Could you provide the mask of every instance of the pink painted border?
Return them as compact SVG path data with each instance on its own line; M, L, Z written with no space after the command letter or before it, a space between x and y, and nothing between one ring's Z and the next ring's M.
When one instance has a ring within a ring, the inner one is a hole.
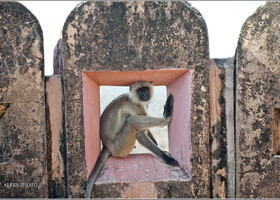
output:
M100 86L87 76L88 75L83 74L83 102L84 118L85 140L85 152L87 171L87 175L88 177L98 157L101 147L100 136L99 132L100 114Z
M169 127L169 144L170 154L176 158L186 173L184 173L177 167L172 167L163 163L157 158L150 154L130 155L125 158L116 158L110 157L106 162L96 183L99 184L103 183L130 182L165 181L169 180L177 181L181 180L185 181L189 179L191 167L190 161L191 153L190 135L191 97L191 72L188 70L155 70L131 72L83 72L83 99L84 115L85 137L85 145L87 172L88 177L97 159L100 149L99 123L100 113L100 94L99 89L100 85L116 85L123 86L139 80L153 81L155 85L166 85L168 94L173 93L175 98L174 105L174 115Z
M183 75L167 86L167 92L168 96L171 92L174 96L174 108L173 112L174 112L172 120L168 128L169 151L178 161L181 166L190 174L191 170L191 161L190 163L191 155L191 100L192 92L191 83L192 79L191 70Z

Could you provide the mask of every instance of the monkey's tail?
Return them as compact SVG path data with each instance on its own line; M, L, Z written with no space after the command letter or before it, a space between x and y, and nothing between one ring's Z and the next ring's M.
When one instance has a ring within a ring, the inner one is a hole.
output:
M101 152L100 153L96 163L91 173L87 182L86 189L86 193L85 198L90 198L93 185L97 178L105 162L110 154L110 153L107 149L103 147Z

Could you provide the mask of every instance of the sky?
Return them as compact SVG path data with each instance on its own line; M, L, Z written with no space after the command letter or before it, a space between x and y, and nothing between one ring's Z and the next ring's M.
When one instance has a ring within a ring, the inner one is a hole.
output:
M192 5L200 11L206 22L208 29L209 40L210 58L225 58L234 56L240 31L242 26L245 21L257 8L265 3L265 1L189 1ZM45 59L45 75L49 75L53 74L53 51L57 42L61 36L62 29L67 17L70 13L81 1L19 1L24 5L36 16L39 21L43 31Z

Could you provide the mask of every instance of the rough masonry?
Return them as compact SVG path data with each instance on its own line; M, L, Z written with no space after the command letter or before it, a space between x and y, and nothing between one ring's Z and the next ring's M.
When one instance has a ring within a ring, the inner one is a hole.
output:
M236 155L237 177L236 194L238 198L280 198L279 190L280 186L279 178L280 176L280 157L273 154L274 135L276 134L276 126L275 122L279 121L273 113L280 108L280 12L280 2L267 2L265 5L258 8L255 13L248 18L242 27L237 49L237 75L236 118Z
M17 197L26 198L39 197L44 198L48 197L47 174L46 136L45 115L44 70L43 41L42 30L38 21L34 15L20 3L14 2L0 2L0 36L1 40L0 45L0 110L1 114L0 121L0 139L0 197L4 198L13 198Z
M138 196L132 188L153 189L153 195L163 198L188 197L210 197L209 175L210 171L209 150L209 81L208 75L209 57L207 28L201 14L188 3L184 2L98 2L87 2L80 5L73 10L66 21L63 30L62 52L63 60L63 79L65 99L65 121L67 144L67 165L69 197L82 198L85 193L86 173L85 150L82 82L82 72L89 71L142 71L160 69L190 69L193 75L192 80L191 119L191 147L192 151L191 164L191 181L185 181L145 183L133 184L128 183L100 184L94 188L94 197L127 197Z

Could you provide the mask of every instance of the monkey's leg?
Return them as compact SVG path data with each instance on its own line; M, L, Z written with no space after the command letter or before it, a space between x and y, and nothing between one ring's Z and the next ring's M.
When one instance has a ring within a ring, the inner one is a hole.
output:
M97 178L105 162L110 154L110 152L104 147L103 147L101 152L100 153L97 161L91 173L87 182L86 189L86 193L85 198L90 198L93 185Z
M117 135L117 137L113 143L113 145L108 145L106 146L111 153L113 157L124 157L128 155L133 149L135 145L136 138L136 134L137 132L142 130L146 130L149 128L159 126L164 126L168 124L170 120L171 119L164 118L160 118L152 117L144 115L139 115L137 116L131 116L127 118L123 126Z
M149 137L145 134L147 130L142 130L144 131L137 132L136 137L136 138L140 144L141 144L148 149L153 153L159 158L165 162L166 164L174 166L179 166L179 165L178 161L173 158L172 157L168 155L163 151L156 145L154 143Z
M166 118L168 118L172 116L173 108L174 98L172 92L168 97L165 104L164 109L163 116Z
M158 145L157 141L156 140L152 134L150 130L146 130L148 131L146 133L149 138L157 145Z
M105 142L107 141L103 141L103 142L111 153L112 156L117 157L126 157L133 149L135 145L136 139L136 133L137 131L133 125L129 124L127 120L126 120L121 129L118 133L117 136L114 140L115 141L111 141L111 144L106 144Z

